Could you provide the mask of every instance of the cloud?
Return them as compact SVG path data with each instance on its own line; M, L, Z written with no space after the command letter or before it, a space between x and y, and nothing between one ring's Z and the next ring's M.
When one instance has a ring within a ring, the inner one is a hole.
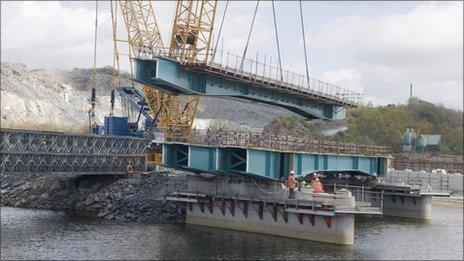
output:
M88 68L93 66L93 50L95 14L95 2L75 1L68 1L15 2L1 1L1 8L1 41L2 61L22 62L32 68L70 69L76 67L83 67ZM109 1L99 1L97 48L97 66L113 65L113 43ZM156 4L155 10L158 20L159 26L165 40L166 40L171 29L170 25L172 21L173 2L166 1ZM123 39L127 38L123 20L118 6L119 18L118 38ZM128 60L126 56L121 56L122 69L129 70ZM121 53L127 53L127 45L121 43L119 47ZM172 11L166 12L165 8Z
M21 62L33 67L50 67L54 68L79 66L88 67L92 64L93 34L95 11L80 7L76 8L64 7L61 2L2 2L2 13L1 17L2 23L1 38L2 60L7 61ZM112 40L108 30L102 30L99 45L100 51ZM110 28L109 13L99 12L100 25Z
M411 11L403 14L393 14L374 17L349 16L341 17L330 23L324 25L310 37L311 50L326 55L331 67L339 69L322 73L322 77L331 80L339 81L345 77L346 84L339 83L344 87L364 89L366 96L384 104L405 101L409 94L409 83L413 83L414 94L419 97L433 102L445 104L463 109L463 7L462 2L447 3L422 3Z
M360 72L355 68L345 68L340 70L332 71L325 71L321 76L321 80L340 86L350 86L350 90L360 93L363 93L363 88L360 82L361 78Z
M332 82L344 88L364 91L366 97L381 104L404 102L409 96L409 83L413 83L414 94L424 99L459 108L463 108L463 2L419 2L415 8L408 12L391 12L381 15L351 15L325 20L318 25L308 24L311 19L307 19L307 33L310 67L312 77ZM22 62L32 68L55 68L92 67L93 57L93 33L95 10L95 2L85 1L16 2L1 1L1 43L2 61ZM279 29L284 68L305 74L299 23L294 3L276 2ZM224 37L224 49L242 55L256 2L231 1L221 37ZM260 3L247 57L254 59L258 51L261 62L267 52L267 62L272 54L273 65L277 61L271 4L265 1ZM109 5L107 1L100 1L97 55L97 66L112 65L112 38ZM160 29L165 43L169 37L175 3L171 1L157 1L154 5ZM225 5L219 2L215 28L216 35ZM125 27L119 23L119 38L125 38ZM122 68L128 70L128 59L122 56ZM120 51L127 54L127 46L121 44ZM347 10L356 4L345 3Z

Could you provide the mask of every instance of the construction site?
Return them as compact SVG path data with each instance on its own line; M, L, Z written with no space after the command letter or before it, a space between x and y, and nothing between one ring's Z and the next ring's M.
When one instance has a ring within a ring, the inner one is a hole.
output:
M232 104L243 101L261 106L271 106L276 112L291 113L306 121L334 122L347 120L347 111L360 106L364 94L310 77L302 1L297 2L301 29L306 75L283 69L274 1L267 3L256 1L252 21L242 26L248 37L241 55L222 50L220 42L224 21L235 14L226 12L230 1L178 1L175 5L175 12L169 39L162 39L154 9L157 3L152 1L96 1L93 55L93 67L86 92L90 98L85 117L86 130L82 133L2 127L0 133L0 172L7 177L26 173L41 176L61 176L130 179L134 176L162 176L162 185L157 189L164 201L182 206L187 224L349 246L355 245L355 220L386 216L399 219L432 220L432 198L447 197L455 193L462 195L463 155L443 155L435 148L440 140L436 136L416 134L409 129L399 139L403 140L402 148L351 141L277 134L256 130L194 129L200 99L224 99ZM100 95L96 71L99 5L109 5L113 36L113 64L108 105L111 109L102 122L97 115L96 105ZM264 55L247 53L257 14L261 4L272 4L277 59ZM127 73L120 68L122 59L127 59L131 71ZM119 35L122 26L127 34Z

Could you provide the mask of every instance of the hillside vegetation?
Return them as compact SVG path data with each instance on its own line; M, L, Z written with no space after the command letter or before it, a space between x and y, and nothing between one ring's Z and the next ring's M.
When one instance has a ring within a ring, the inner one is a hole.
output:
M348 130L338 133L331 137L323 137L326 139L331 139L339 141L355 142L384 145L399 148L402 144L402 138L406 128L413 128L417 133L424 134L442 134L441 149L441 153L446 154L463 154L463 112L447 108L417 99L413 98L408 104L395 106L381 106L377 107L369 106L360 106L356 108L349 109L347 115L347 124ZM306 122L302 119L295 117L280 117L270 124L266 128L278 125L278 129L272 128L274 133L278 133L284 135L289 134L293 136L303 136L315 138L322 138L322 135L314 131L314 124L310 122Z

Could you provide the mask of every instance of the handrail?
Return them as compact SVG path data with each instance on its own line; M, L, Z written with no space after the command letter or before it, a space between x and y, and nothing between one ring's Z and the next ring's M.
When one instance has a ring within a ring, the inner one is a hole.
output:
M241 57L241 56L222 50L218 50L220 56L216 55L214 60L210 61L207 65L211 68L215 68L223 71L224 72L230 72L242 76L248 76L255 80L282 85L292 88L306 91L329 98L331 98L355 105L358 104L361 98L362 94L346 89L340 87L336 85L309 77L301 74L286 70L282 70L277 66L273 66L271 63L267 64L265 59L263 63L258 61L258 55L256 60ZM215 60L219 58L219 62ZM241 62L243 59L243 67Z
M307 138L300 138L289 136L285 136L255 132L228 131L212 130L192 130L189 134L189 143L201 145L220 146L260 148L283 151L290 151L313 152L322 153L345 154L374 155L388 155L390 151L387 146L371 145L323 140L319 140ZM170 137L170 142L184 142L185 138L180 131L177 135L176 129L169 129Z
M210 69L213 69L222 73L232 74L237 77L243 78L245 77L253 81L277 86L289 90L293 90L309 94L322 99L329 99L335 102L342 102L351 105L358 105L362 98L362 93L343 88L330 83L287 70L281 70L279 67L272 65L272 59L267 62L265 56L263 62L258 61L259 59L258 54L255 61L223 50L217 50L214 59L204 59L206 54L210 58L212 52L197 53L197 60L192 62L184 61L178 57L173 52L171 57L167 56L169 52L166 47L164 50L160 49L152 53L150 58L154 58L159 57L178 61L183 65L194 65L205 66Z

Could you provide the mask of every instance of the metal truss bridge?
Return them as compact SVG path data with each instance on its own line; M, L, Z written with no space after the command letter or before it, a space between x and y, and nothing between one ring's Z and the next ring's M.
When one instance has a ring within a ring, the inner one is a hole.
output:
M290 170L295 170L298 176L314 172L345 172L376 176L385 174L388 150L384 147L285 137L255 133L208 131L191 131L188 144L174 138L170 142L163 142L163 165L177 169L185 169L195 172L202 172L214 174L225 174L232 173L266 179L277 180L287 175ZM105 174L125 174L127 163L132 162L135 171L146 171L146 159L145 152L149 143L148 139L125 136L95 135L8 129L0 129L0 172L5 173L70 173L80 175Z
M5 173L71 173L83 175L100 174L125 174L127 165L131 160L135 171L144 171L146 168L144 151L149 142L146 139L124 136L95 135L83 134L75 134L29 130L5 129L0 129L0 172Z

